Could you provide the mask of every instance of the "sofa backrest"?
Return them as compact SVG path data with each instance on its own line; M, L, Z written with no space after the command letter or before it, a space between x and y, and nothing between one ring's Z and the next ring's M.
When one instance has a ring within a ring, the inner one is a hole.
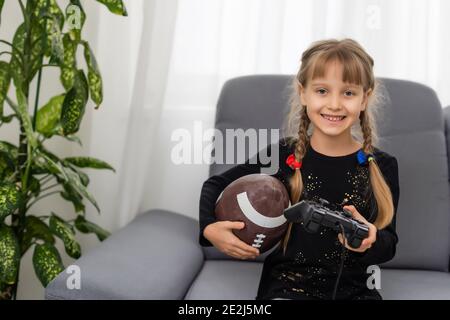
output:
M448 271L450 234L449 230L450 220L450 197L448 173L448 161L443 110L435 92L428 87L414 82L388 79L383 79L389 98L386 111L389 118L379 124L382 140L381 147L398 158L399 163L400 197L398 212L397 227L399 242L395 258L384 265L391 267L411 268Z
M445 129L446 142L447 150L449 174L448 173L449 179L449 186L450 184L450 105L443 109L444 113ZM449 259L449 272L450 270L450 257Z
M379 78L384 85L386 98L377 123L380 140L378 147L396 157L399 164L400 198L397 214L397 229L399 241L395 258L383 266L394 268L412 268L447 271L450 253L450 194L448 168L447 145L443 110L434 91L426 86L408 81ZM225 129L280 129L288 109L288 87L293 76L285 75L258 75L235 78L226 82L219 97L215 122L215 126L226 140ZM210 167L210 176L221 173L237 164L225 164L213 163ZM212 247L204 248L207 259L225 259L229 258Z

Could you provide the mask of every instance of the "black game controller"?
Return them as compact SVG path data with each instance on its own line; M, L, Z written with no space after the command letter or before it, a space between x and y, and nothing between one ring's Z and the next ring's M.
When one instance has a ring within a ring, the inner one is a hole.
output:
M324 199L319 199L319 202L308 200L303 200L284 210L284 215L288 222L302 222L307 231L314 233L318 231L320 226L329 227L336 231L341 231L340 224L343 227L345 236L350 247L355 248L359 248L363 239L367 238L369 234L369 230L367 225L353 218L351 213L345 210L332 210L328 201Z

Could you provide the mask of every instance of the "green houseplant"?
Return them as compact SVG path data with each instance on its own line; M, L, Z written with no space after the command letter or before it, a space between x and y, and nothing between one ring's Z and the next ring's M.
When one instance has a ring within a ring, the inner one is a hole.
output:
M107 231L87 220L85 216L85 199L91 203L100 211L94 197L88 192L89 176L81 169L88 168L115 170L104 161L88 157L61 158L49 150L45 144L46 140L59 136L81 145L80 139L76 137L89 97L98 108L103 99L101 75L89 43L82 38L82 29L86 19L86 14L79 0L15 0L22 13L23 21L17 29L11 42L0 39L0 127L17 120L20 126L18 145L0 140L0 299L16 299L21 257L29 250L33 250L33 265L38 278L44 287L65 268L55 244L56 237L61 240L68 255L74 258L80 257L81 249L74 232L95 233L101 242L109 235ZM43 215L31 215L29 209L34 203L56 193L74 205L75 218L67 221L53 212ZM39 99L42 74L47 67L59 68L61 85L64 89L43 105ZM114 14L126 16L126 10L121 0L96 0ZM30 96L30 86L36 84L36 95ZM83 52L84 59L77 60L77 51ZM0 15L5 1L0 0ZM6 115L6 108L9 104L11 112Z

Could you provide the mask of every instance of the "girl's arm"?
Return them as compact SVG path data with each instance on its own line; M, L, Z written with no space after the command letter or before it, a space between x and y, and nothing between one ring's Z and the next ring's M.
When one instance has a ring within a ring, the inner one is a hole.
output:
M204 182L201 192L200 201L199 223L200 227L199 243L203 246L212 246L211 242L206 239L203 234L204 230L208 225L217 221L214 213L215 211L215 205L218 198L222 191L231 183L235 180L241 177L249 174L260 173L259 167L255 164L249 164L247 159L247 163L239 165L228 170L222 174L213 176Z
M262 165L260 161L260 153L258 153L256 163L252 163L248 160L243 164L238 165L230 169L219 175L212 176L204 182L201 192L200 200L199 223L200 228L199 241L200 245L205 246L212 246L211 242L206 239L203 234L204 230L208 225L217 221L214 213L215 211L215 205L219 196L227 186L237 179L245 175L261 173L261 167L265 167L269 165ZM284 142L282 144L280 139L279 144L279 157L281 155ZM271 152L270 145L267 154L270 158ZM262 152L266 153L266 148Z
M398 204L400 191L399 190L398 164L395 157L385 157L380 161L378 162L380 169L383 174L392 194L394 209L394 216L391 224L381 230L377 230L376 239L371 248L366 250L364 253L353 253L358 256L361 263L368 265L374 265L383 263L389 261L395 256L398 239L396 231L396 215Z

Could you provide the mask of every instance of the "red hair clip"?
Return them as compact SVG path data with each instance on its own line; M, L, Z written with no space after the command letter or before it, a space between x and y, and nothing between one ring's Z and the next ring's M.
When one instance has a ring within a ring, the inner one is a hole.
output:
M294 170L296 169L300 169L302 166L302 162L298 162L295 158L295 156L296 155L292 154L291 155L290 154L286 160L286 164L291 168Z

